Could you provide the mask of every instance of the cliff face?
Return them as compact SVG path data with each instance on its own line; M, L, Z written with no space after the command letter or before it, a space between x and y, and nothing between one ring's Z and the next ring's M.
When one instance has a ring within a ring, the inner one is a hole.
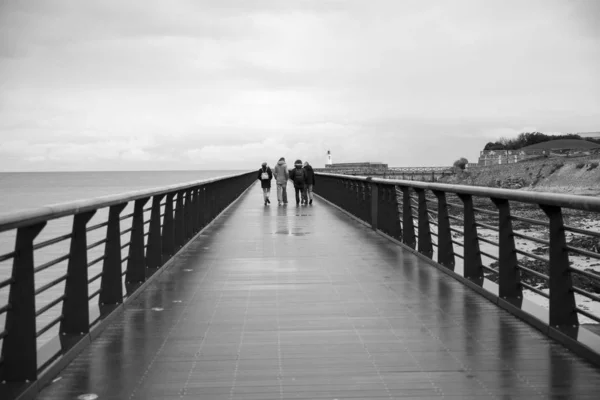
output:
M600 157L596 159L564 159L560 158L535 160L520 163L488 166L474 168L468 171L462 171L453 176L441 178L439 182L526 190L541 191L587 195L600 195Z

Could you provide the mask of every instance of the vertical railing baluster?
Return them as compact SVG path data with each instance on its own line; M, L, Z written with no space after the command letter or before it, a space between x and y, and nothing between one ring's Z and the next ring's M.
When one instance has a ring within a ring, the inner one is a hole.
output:
M371 203L371 225L373 230L378 230L378 215L379 211L378 202L378 195L379 191L377 183L372 182L370 183Z
M175 214L174 228L175 246L175 251L179 250L183 246L185 239L185 225L184 202L184 191L178 191L177 194Z
M175 250L174 218L173 215L174 212L173 207L175 193L171 192L166 195L164 214L163 218L162 235L162 260L166 261L168 259L174 254Z
M416 240L415 236L413 216L412 209L412 202L410 192L410 187L404 186L400 186L403 193L403 221L402 225L403 231L403 243L410 247L414 249L416 245Z
M122 279L122 255L121 244L120 221L120 214L127 205L127 202L109 207L109 213L107 231L106 235L107 241L105 245L103 267L101 281L101 289L99 297L99 306L122 304L123 300Z
M89 332L88 266L87 265L87 235L86 228L87 224L96 212L96 210L74 215L69 257L67 269L67 277L64 289L65 298L62 303L62 319L59 330L61 335L83 335Z
M550 238L549 249L549 286L550 290L549 295L550 299L549 322L550 326L557 327L565 326L572 327L579 325L578 317L573 289L571 273L569 269L569 257L566 242L562 212L560 207L539 205L549 218L550 222L549 233Z
M185 191L184 219L185 219L185 237L183 245L190 240L193 235L193 222L192 218L193 212L193 200L191 188Z
M201 227L201 213L200 215L201 210L200 191L200 187L195 187L193 190L194 203L193 212L193 227L194 234L200 231Z
M438 249L437 253L438 263L454 271L455 261L452 239L452 234L451 230L446 197L446 192L434 190L433 193L437 197L438 205L437 211L438 215L437 221L438 225Z
M146 278L146 271L144 245L144 205L148 202L149 198L145 198L136 200L135 199L131 233L130 238L129 253L127 263L126 282L131 285L135 285L144 282ZM133 286L132 289L128 289L128 292L135 288Z
M464 271L463 273L464 277L482 286L484 278L477 229L475 218L473 202L471 195L459 194L459 197L463 203L464 225L463 234L464 232Z
M157 269L161 267L162 263L161 217L161 202L165 195L162 194L153 196L152 201L152 206L150 220L149 233L146 252L146 264L149 269Z
M36 311L35 302L34 256L33 241L44 227L46 221L30 226L18 228L15 243L15 253L13 261L12 276L13 281L10 286L8 303L10 307L7 311L5 323L5 329L8 335L3 339L2 350L3 362L0 366L0 381L15 382L34 381L37 377Z
M496 198L491 198L499 211L499 284L499 296L507 301L520 304L522 297L522 288L520 282L520 271L517 266L517 261L511 217L510 206L508 200Z
M424 189L415 189L418 195L418 251L429 258L431 258L433 254L433 249L431 239L430 227L426 196Z

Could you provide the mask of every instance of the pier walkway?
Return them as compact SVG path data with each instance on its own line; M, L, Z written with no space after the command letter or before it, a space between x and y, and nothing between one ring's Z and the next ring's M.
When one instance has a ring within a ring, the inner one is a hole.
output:
M600 370L459 282L317 197L313 206L264 207L256 184L176 257L176 261L152 281L134 301L38 395L37 399L74 399L86 394L96 394L98 399L391 399L432 398L477 399L488 397L506 399L556 398L573 399L596 399L600 385Z

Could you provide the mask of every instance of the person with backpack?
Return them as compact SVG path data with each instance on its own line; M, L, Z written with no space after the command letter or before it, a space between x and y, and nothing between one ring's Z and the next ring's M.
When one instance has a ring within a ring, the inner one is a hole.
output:
M294 169L289 172L289 177L292 181L294 185L296 201L296 205L299 206L301 201L300 196L301 195L303 204L307 203L306 202L306 172L303 168L302 161L297 159L294 164Z
M271 181L273 177L273 174L270 168L268 167L266 162L263 162L261 167L258 171L257 179L261 182L261 186L263 193L264 202L265 206L270 203L269 197L271 185Z
M275 178L277 187L277 196L279 205L287 204L287 182L289 178L289 174L285 160L285 158L281 157L274 168L273 174Z
M306 193L308 201L308 204L312 204L313 200L313 188L315 184L315 174L313 169L311 165L306 161L304 163L304 169L306 172Z

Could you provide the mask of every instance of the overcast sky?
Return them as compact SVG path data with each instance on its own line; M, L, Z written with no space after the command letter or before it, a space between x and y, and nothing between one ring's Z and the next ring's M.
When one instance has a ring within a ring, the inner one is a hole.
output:
M561 132L600 131L600 0L439 1L371 0L352 1L218 0L160 1L29 1L1 0L0 9L0 171L29 170L243 169L257 167L263 159L272 164L281 156L293 162L297 157L322 167L329 148L335 162L382 161L394 166L449 165L461 155L474 162L485 143L524 131Z

